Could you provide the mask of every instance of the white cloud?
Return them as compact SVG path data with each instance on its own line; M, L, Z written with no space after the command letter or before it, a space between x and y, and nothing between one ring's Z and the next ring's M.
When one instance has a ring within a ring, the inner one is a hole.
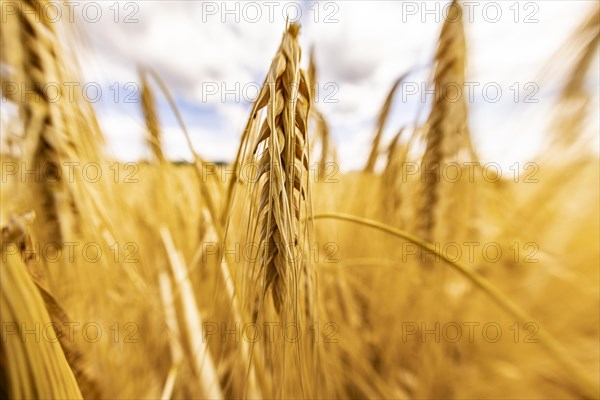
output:
M110 17L95 24L83 23L92 47L83 53L83 68L86 80L96 80L104 83L137 81L135 65L141 63L152 66L163 78L178 99L197 106L183 111L185 119L194 121L189 128L195 134L194 139L205 158L230 159L235 153L240 135L248 115L248 103L240 96L238 103L230 94L223 102L220 95L205 96L206 83L215 82L220 89L261 83L279 43L286 22L281 13L286 3L275 9L274 20L269 22L266 5L262 7L263 17L256 23L242 20L235 24L233 15L207 15L207 4L200 1L148 1L139 3L138 24L115 23ZM400 75L416 66L418 70L410 79L420 83L428 78L426 66L433 56L441 25L433 15L408 14L407 2L381 1L341 1L324 8L332 2L313 3L309 1L298 3L303 7L301 40L306 64L310 46L315 45L322 101L318 105L330 122L343 168L360 167L367 156L377 113L393 81ZM480 8L473 13L474 22L466 24L469 55L468 81L498 82L503 89L503 100L498 103L482 101L481 94L471 106L471 129L485 159L526 159L541 137L543 117L552 106L550 98L544 98L541 105L528 107L510 101L511 85L537 81L544 66L580 22L590 6L586 1L535 2L540 10L528 9L519 2L519 22L515 24L514 2L501 2L502 18L496 24L485 19ZM133 148L144 142L135 135L141 135L139 115L123 116L124 108L115 105L116 115L103 116L109 121L103 124L117 154L144 154L143 150ZM419 106L417 98L404 104L397 97L385 135L388 139L402 124L411 123ZM168 135L168 154L186 153L179 134ZM188 113L196 113L200 110L212 110L205 122ZM521 23L529 14L540 21L532 24ZM334 83L340 90L333 96L333 87L324 88L325 83ZM432 2L415 2L419 6L435 8ZM325 23L327 15L338 20L333 23ZM340 102L323 102L327 95ZM235 1L226 6L233 9ZM167 125L166 132L175 129ZM238 3L242 10L246 3ZM520 109L531 110L531 115Z

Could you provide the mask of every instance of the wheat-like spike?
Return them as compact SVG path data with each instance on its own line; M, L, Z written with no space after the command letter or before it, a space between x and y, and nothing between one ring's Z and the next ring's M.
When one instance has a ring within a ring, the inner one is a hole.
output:
M443 162L448 156L456 155L459 148L461 135L467 136L466 127L467 112L466 104L462 98L457 101L448 93L453 86L464 89L466 48L461 9L456 0L450 6L448 16L443 26L435 58L436 64L434 79L435 89L434 101L428 120L428 128L426 136L426 147L423 159L423 192L419 212L420 232L423 238L428 241L433 241L433 232L436 224L435 213L439 200L439 191L440 169Z
M316 116L317 126L318 133L321 140L321 151L319 165L319 177L324 177L326 173L327 167L327 160L330 154L333 153L330 147L330 132L329 125L326 120L323 114L314 107L314 112ZM334 157L335 160L335 154Z
M387 159L385 171L389 171L390 169L394 167L395 160L399 157L397 152L398 148L398 142L406 128L407 127L402 127L394 137L393 137L388 146L387 153Z
M294 260L303 240L303 225L301 215L308 193L308 173L307 120L310 109L310 95L308 78L299 65L301 53L297 40L299 25L291 24L284 35L281 46L271 65L268 75L268 86L266 93L268 97L267 116L260 129L259 136L253 151L258 163L257 190L254 194L257 199L259 210L257 225L260 230L260 242L265 251L259 265L264 272L265 290L271 290L276 309L280 311L288 298L291 289L295 293L294 285L298 278L300 269Z
M330 148L330 132L329 125L323 114L314 105L311 109L311 116L316 122L316 129L318 137L321 141L321 151L318 169L319 176L323 177L326 172L327 166L327 160L331 153L335 160L335 151ZM307 73L311 98L315 99L318 84L317 79L317 72L314 45L310 49Z
M103 205L96 202L97 196L92 194L86 197L83 192L95 190L90 185L77 187L64 179L67 174L64 163L75 160L86 161L101 161L102 138L97 120L89 102L83 101L81 93L75 93L74 99L64 93L69 93L66 82L72 81L71 70L65 61L68 57L61 47L55 23L49 20L49 16L44 11L49 2L27 0L19 3L16 14L7 15L3 24L2 47L12 49L2 54L2 59L9 67L9 80L17 86L17 92L13 99L16 103L24 126L24 137L22 160L27 169L36 170L37 176L34 181L28 181L26 186L30 196L36 199L37 231L42 241L62 243L77 233L82 226L74 222L81 217L80 209L89 206L95 208L105 224L107 223ZM57 100L50 98L52 92L44 89L50 85L58 87L63 95ZM41 171L57 171L51 176L45 173L41 180Z
M79 388L81 392L86 399L97 399L102 398L101 390L96 380L93 376L93 372L88 365L89 357L85 354L77 344L70 340L66 335L62 335L60 331L56 332L60 344L70 368L73 372ZM51 294L35 282L51 319L55 326L66 326L71 320L67 314Z
M8 334L3 329L0 347L0 393L3 398L83 398L71 367L80 372L78 368L81 360L77 360L78 353L68 352L76 349L52 329L47 331L47 340L26 340L18 335ZM33 326L37 324L48 326L53 323L59 326L64 317L62 311L43 289L37 285L27 271L21 254L7 251L9 243L25 250L26 234L23 222L13 218L11 224L2 228L1 247L3 261L1 265L0 294L0 304L3 326ZM92 389L91 382L82 380L86 376L81 374L79 384L86 389ZM90 397L96 397L97 392L89 392ZM77 365L69 366L68 361Z
M309 58L309 62L307 70L307 74L309 82L309 86L311 95L311 98L315 99L315 92L317 89L317 74L314 45L310 47Z
M401 185L399 185L401 178L402 165L405 160L405 152L403 148L400 148L399 141L403 134L406 128L402 127L390 142L387 151L387 160L383 175L387 195L389 201L388 214L396 211L400 209L402 200Z
M46 1L37 2L28 0L20 3L17 14L9 17L3 25L4 33L2 37L3 47L13 49L3 53L3 58L13 69L10 75L10 80L19 86L15 97L24 126L25 148L23 152L23 161L30 170L37 166L46 166L49 162L58 161L57 148L61 131L61 120L52 109L46 92L42 89L44 84L59 81L55 70L54 59L56 55L54 27L39 11ZM64 232L59 222L60 196L58 192L65 191L59 179L50 184L31 184L30 186L39 202L38 216L46 231L46 236L60 242ZM33 92L25 97L21 91L25 88Z
M145 118L145 122L148 133L146 137L149 146L152 152L153 158L161 164L164 160L164 156L161 145L161 133L154 95L144 70L140 70L139 74L141 82L141 98L142 110Z
M266 117L258 131L258 138L252 141L253 159L257 168L256 178L250 187L251 203L254 207L249 216L249 237L258 239L259 257L252 270L257 266L259 275L262 279L262 300L270 292L276 312L285 320L290 316L295 323L300 323L300 311L304 308L306 318L311 320L312 276L309 262L304 258L300 258L305 244L307 226L311 221L309 174L308 118L312 101L307 73L299 67L301 52L298 42L299 24L290 24L283 36L281 45L273 60L267 76L267 85L262 88L253 113L266 103ZM303 397L310 396L311 387L307 379L300 342L296 342L296 359L299 370L298 377ZM281 382L285 382L285 350L281 367L277 373ZM263 300L258 303L258 318L262 315ZM278 396L283 397L284 389L283 384L278 390Z
M585 80L596 55L598 51L598 43L600 39L600 6L596 3L592 12L568 41L569 48L579 48L575 62L569 74L570 78L565 85L559 97L558 115L554 122L554 141L560 147L568 147L574 144L582 133L583 123L586 113L586 107L590 100L589 95L585 87Z
M405 78L408 75L406 74L398 78L394 83L389 91L378 115L375 134L372 143L370 154L364 169L365 172L373 172L379 155L379 150L382 134L391 108L393 97L400 84Z
M36 217L32 211L16 215L11 215L8 224L2 227L2 243L15 245L20 249L21 256L42 299L53 324L58 327L63 326L70 321L67 314L50 292L48 287L44 269L36 262L28 227ZM85 398L94 399L101 397L100 390L86 363L86 356L82 352L78 344L59 331L54 330L69 365L74 374L80 390Z

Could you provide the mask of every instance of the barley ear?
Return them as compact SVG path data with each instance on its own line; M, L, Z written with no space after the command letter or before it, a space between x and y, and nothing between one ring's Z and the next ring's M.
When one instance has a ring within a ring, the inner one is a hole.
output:
M573 48L577 49L575 62L570 71L568 80L561 92L556 116L553 122L554 143L563 149L571 146L577 142L582 135L585 117L587 113L587 107L590 102L590 95L586 88L586 79L593 63L598 50L598 43L600 39L600 27L599 23L600 13L600 7L597 2L588 18L583 22L567 43L569 51Z
M299 68L301 53L297 38L300 27L296 24L290 24L283 37L281 45L271 65L267 79L267 86L263 87L260 98L268 100L257 101L259 105L266 105L267 114L258 132L258 137L252 150L257 166L257 173L255 187L252 194L258 211L256 221L250 222L259 233L260 248L263 252L259 262L264 278L264 292L271 292L276 311L281 311L291 295L295 296L302 267L296 259L304 240L305 224L303 220L307 213L309 153L308 148L308 117L310 110L311 96L307 74Z
M141 83L141 94L140 98L147 131L146 140L151 150L154 160L160 163L164 161L164 156L161 144L162 141L157 109L156 108L155 97L149 82L145 71L141 67L139 72Z
M461 136L468 139L467 126L467 109L464 100L455 101L453 87L463 89L465 77L465 68L466 48L461 9L457 1L453 1L449 9L448 15L442 29L435 58L436 63L434 78L435 89L434 100L427 124L426 143L422 169L424 174L422 194L419 212L419 230L422 237L427 241L433 241L436 222L435 211L438 207L440 192L439 184L440 180L440 169L443 163L448 157L456 155L461 143Z
M373 172L375 168L375 165L379 156L379 152L380 144L383 132L391 107L394 94L401 83L407 75L407 73L396 80L389 91L378 115L375 132L370 153L364 169L365 172Z

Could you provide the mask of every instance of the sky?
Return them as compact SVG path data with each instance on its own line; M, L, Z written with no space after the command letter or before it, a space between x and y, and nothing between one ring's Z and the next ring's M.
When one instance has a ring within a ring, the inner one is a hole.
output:
M234 156L253 100L280 42L287 19L301 23L300 43L303 50L302 64L307 66L309 49L314 46L318 75L318 98L315 104L327 118L342 170L362 168L368 155L378 112L394 80L408 71L408 79L396 94L384 135L386 142L403 126L426 118L432 95L426 91L431 66L448 1L299 1L295 2L181 1L107 1L74 8L73 13L83 39L78 53L84 80L92 84L89 88L112 154L121 159L134 160L145 157L149 152L144 142L144 125L139 102L138 66L148 66L155 70L170 88L190 132L195 149L207 160L230 161ZM482 160L494 161L505 167L529 159L541 142L568 64L556 57L557 51L591 10L593 1L463 1L468 54L467 81L471 84L468 96L470 130ZM184 137L164 97L156 90L166 152L171 159L191 159ZM595 75L590 84L597 97L599 78ZM597 117L590 122L597 133Z

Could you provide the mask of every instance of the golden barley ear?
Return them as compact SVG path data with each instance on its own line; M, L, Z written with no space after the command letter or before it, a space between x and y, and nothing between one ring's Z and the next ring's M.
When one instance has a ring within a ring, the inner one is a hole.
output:
M445 161L458 155L459 150L463 147L471 148L467 124L467 107L466 103L460 94L464 90L465 74L466 50L465 36L460 6L456 0L450 6L447 18L442 29L435 57L435 67L434 80L435 90L432 108L427 122L426 143L426 148L422 159L423 183L419 209L419 232L425 240L431 242L434 238L434 230L436 226L436 211L440 198L440 169ZM456 102L457 90L460 97Z
M335 162L337 162L335 149L331 145L331 137L329 125L323 113L313 104L310 111L310 115L313 121L315 121L315 134L312 138L319 139L321 146L320 155L317 174L318 173L317 182L324 178L327 170L327 160L331 158ZM316 98L316 92L318 88L317 75L318 71L316 66L315 51L314 46L312 46L309 55L309 61L307 71L308 83L311 96L313 100Z
M50 292L47 283L44 269L36 260L29 231L29 227L35 218L35 214L31 211L15 215L11 215L8 224L2 227L2 249L6 252L6 245L13 245L20 249L21 259L29 273L32 281L40 294L51 321L53 329L67 361L74 375L80 391L86 399L95 399L103 397L87 361L87 357L81 350L77 342L60 331L56 331L56 327L67 326L71 319Z
M309 62L307 70L307 74L308 78L310 91L311 95L311 98L315 99L315 92L317 89L317 76L318 78L317 72L315 56L315 50L314 45L310 47L309 58Z
M395 226L401 225L397 216L402 208L403 194L403 190L407 183L402 181L402 171L403 165L406 160L408 146L400 143L400 140L405 133L407 127L402 127L389 143L387 150L387 156L386 165L382 175L385 193L385 199L386 207L385 212L386 216L386 220L393 221Z
M266 106L267 114L258 131L258 136L253 142L251 153L257 168L257 174L251 189L251 196L257 213L256 218L250 218L250 232L257 232L261 256L259 260L259 270L263 277L264 292L271 292L276 311L281 311L291 296L297 292L298 278L304 269L296 259L301 250L305 235L306 225L304 219L308 214L306 202L309 197L308 172L309 164L308 133L308 116L310 111L311 99L308 76L300 67L301 51L297 40L299 25L291 23L283 36L282 43L272 63L266 80L255 106L257 110Z
M162 137L158 115L156 107L155 96L148 80L147 73L144 69L140 68L139 72L141 85L141 94L140 98L147 131L146 140L151 151L153 159L158 163L162 163L164 160L164 155L162 149Z
M17 86L15 95L10 99L18 108L24 134L20 144L22 148L21 159L27 169L36 171L35 177L28 177L25 187L25 193L35 200L34 207L36 214L36 236L43 242L55 242L59 245L76 236L84 226L79 220L91 214L91 207L101 216L93 221L107 223L104 206L95 201L94 189L85 184L78 186L64 178L70 174L65 164L76 160L83 162L102 160L103 138L91 104L83 99L83 93L76 91L71 96L64 93L73 93L67 87L67 83L78 80L68 61L74 61L74 55L64 50L60 44L62 36L58 32L55 24L44 11L51 2L44 0L38 1L26 0L19 3L15 14L7 15L2 24L3 33L0 38L2 47L12 49L2 53L2 61L10 68L2 69L3 81L9 80ZM53 98L47 87L57 87L63 95L57 98Z
M333 163L337 163L336 151L335 150L331 143L331 135L329 125L324 115L315 108L313 108L316 121L316 132L321 144L321 149L320 158L318 166L318 175L319 173L318 181L322 181L328 177L326 177L328 166L328 160L333 160Z
M72 352L76 347L53 329L44 331L46 336L44 340L23 337L18 326L51 326L60 326L62 308L59 312L56 305L42 288L34 282L23 262L23 256L17 252L9 251L10 245L15 245L19 248L26 249L27 233L21 218L12 218L10 224L2 228L1 246L2 251L0 303L3 330L0 348L0 393L6 394L6 398L83 398L71 368L79 370L80 384L90 390L90 397L94 397L97 393L78 363L73 357L82 354ZM15 331L6 335L10 326L15 326ZM73 365L69 366L69 356Z
M386 98L378 115L375 132L370 153L364 169L365 172L373 172L379 156L380 144L384 128L391 108L393 97L398 87L408 74L404 74L395 81L387 95Z
M553 122L553 143L560 148L569 148L581 139L584 123L587 112L587 107L590 102L590 94L586 88L586 79L593 63L598 50L598 45L600 38L600 5L595 3L589 15L567 42L564 51L574 53L575 61L570 70L568 79L561 92L558 103L557 114Z
M24 1L19 4L16 15L7 16L7 21L3 24L2 47L13 49L3 53L3 61L12 67L9 80L19 85L14 99L19 109L19 113L24 125L24 140L23 161L29 170L42 168L49 166L54 169L60 159L59 153L64 142L63 120L57 112L57 107L53 107L43 89L45 84L60 82L57 66L56 32L53 25L39 10L46 2ZM33 197L39 199L37 210L38 218L45 231L44 237L53 239L60 243L68 227L60 221L61 209L70 209L69 201L64 182L54 173L51 178L40 184L40 178L29 184ZM25 96L24 90L30 91L29 96Z

